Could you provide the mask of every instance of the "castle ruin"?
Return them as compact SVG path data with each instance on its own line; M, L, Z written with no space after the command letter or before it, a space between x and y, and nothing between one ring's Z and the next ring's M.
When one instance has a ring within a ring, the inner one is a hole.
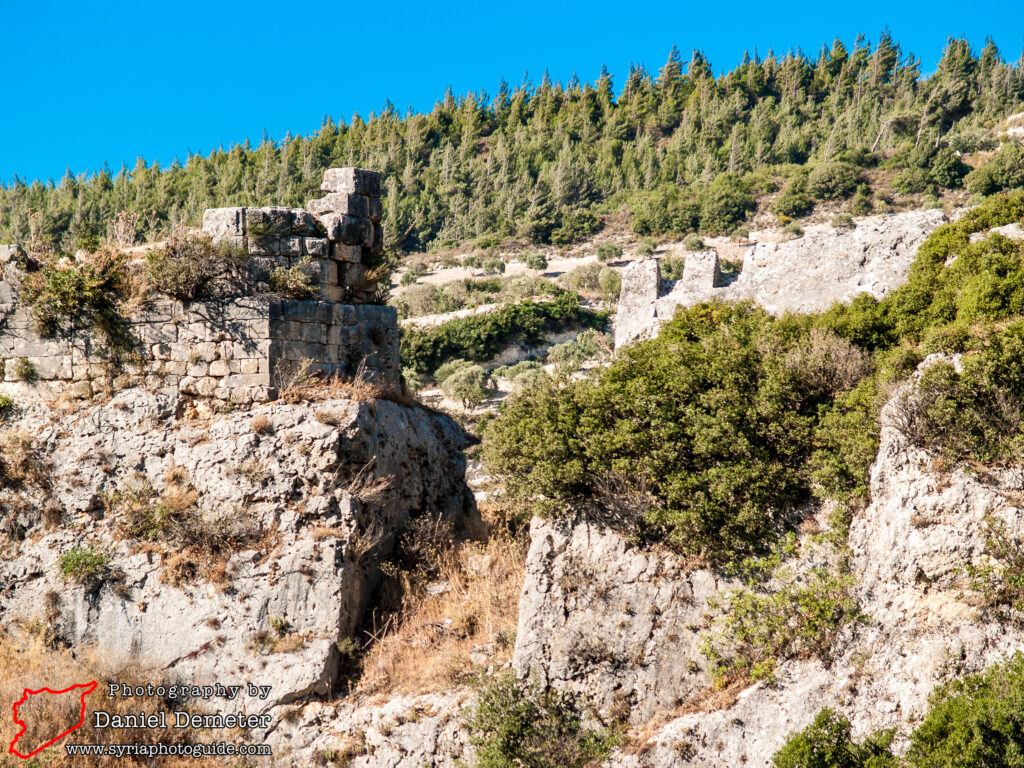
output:
M399 331L394 308L375 304L376 287L372 270L383 250L381 178L376 172L353 168L332 168L325 171L321 188L326 196L309 202L305 210L282 207L230 207L205 210L201 231L216 245L231 245L234 251L247 253L245 286L220 296L185 303L159 294L124 320L132 350L117 366L117 378L154 389L175 388L185 394L236 402L272 401L287 378L300 368L329 375L364 375L391 389L400 386ZM24 249L0 245L0 359L4 364L0 391L27 399L44 399L69 391L77 397L90 397L96 380L111 378L111 361L102 343L87 332L47 338L38 334L31 308L19 299L24 271L34 268ZM268 282L274 270L296 268L309 272L316 294L307 300L286 298L270 292Z

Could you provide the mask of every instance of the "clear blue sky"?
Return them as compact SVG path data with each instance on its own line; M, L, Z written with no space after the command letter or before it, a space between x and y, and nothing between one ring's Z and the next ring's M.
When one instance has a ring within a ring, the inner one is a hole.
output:
M555 80L594 80L605 62L620 87L632 61L657 71L675 42L686 56L695 47L706 51L717 73L738 63L745 49L782 52L799 46L811 54L838 35L850 45L859 31L873 40L886 25L902 46L923 58L925 72L934 67L947 36L966 35L978 50L990 33L1008 60L1018 59L1024 39L1024 15L1017 0L969 3L867 0L863 2L625 2L548 0L517 2L280 2L221 3L214 0L75 2L8 0L0 13L0 180L60 177L69 166L75 173L134 162L139 155L167 163L177 156L261 137L315 132L325 114L348 119L355 111L367 116L388 98L399 108L429 109L450 84L456 93L484 88L493 95L502 76L515 85L528 73L536 84L546 67Z

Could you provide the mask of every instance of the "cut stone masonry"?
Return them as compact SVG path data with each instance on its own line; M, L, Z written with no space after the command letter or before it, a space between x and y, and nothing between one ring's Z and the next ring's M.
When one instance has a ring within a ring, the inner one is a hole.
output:
M16 245L0 246L0 359L4 363L0 392L16 392L21 398L42 399L59 395L70 387L73 396L91 397L94 381L112 376L154 389L175 388L182 393L238 402L269 401L302 367L328 375L365 375L388 387L400 387L399 330L394 308L373 304L376 288L370 272L383 248L381 184L379 173L353 168L327 169L321 189L328 194L308 203L307 210L282 207L243 207L208 209L203 214L202 233L218 244L230 244L248 253L249 294L187 303L164 297L151 301L127 320L133 343L130 361L113 369L96 339L85 333L72 338L41 338L36 331L30 308L18 300L25 252ZM272 271L297 267L309 271L319 293L311 300L286 299L267 292Z

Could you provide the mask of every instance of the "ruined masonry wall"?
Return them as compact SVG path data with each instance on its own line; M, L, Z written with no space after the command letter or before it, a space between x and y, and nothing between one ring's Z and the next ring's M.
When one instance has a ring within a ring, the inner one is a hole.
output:
M68 338L43 339L35 331L31 310L18 300L23 254L17 246L0 246L0 360L3 364L0 393L16 393L20 398L43 399L69 391L79 397L91 397L95 382L121 378L121 385L141 384L154 389L173 387L187 394L241 402L272 400L305 361L311 361L313 371L351 376L360 371L388 387L400 387L401 373L397 316L393 308L366 303L374 298L365 263L381 249L379 175L356 169L331 169L325 173L326 198L309 203L316 212L275 207L212 209L204 213L203 232L217 240L232 239L251 253L250 276L255 284L267 282L272 269L308 263L321 293L317 299L293 300L266 294L184 303L167 298L157 299L128 320L134 342L130 361L113 367L107 363L100 344L86 334ZM37 380L23 381L19 371L28 363Z

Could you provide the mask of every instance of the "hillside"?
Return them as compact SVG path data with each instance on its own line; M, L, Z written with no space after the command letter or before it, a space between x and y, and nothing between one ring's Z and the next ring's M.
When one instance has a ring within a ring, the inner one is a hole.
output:
M606 76L593 85L550 83L444 101L429 115L386 113L283 142L192 157L184 166L0 188L0 295L0 713L32 690L96 688L83 698L88 720L41 753L40 765L334 765L355 768L734 768L906 768L1016 766L1024 749L1024 211L1023 66L951 39L938 71L929 77L884 34L877 44L752 60L718 78L698 53L683 67L676 51L656 79L637 69L616 97ZM40 698L28 734L0 714L0 741L32 748L80 711ZM98 713L198 718L192 726L102 727ZM66 748L93 745L102 751L83 759ZM224 714L256 719L205 727ZM0 754L0 768L24 764L14 755Z

